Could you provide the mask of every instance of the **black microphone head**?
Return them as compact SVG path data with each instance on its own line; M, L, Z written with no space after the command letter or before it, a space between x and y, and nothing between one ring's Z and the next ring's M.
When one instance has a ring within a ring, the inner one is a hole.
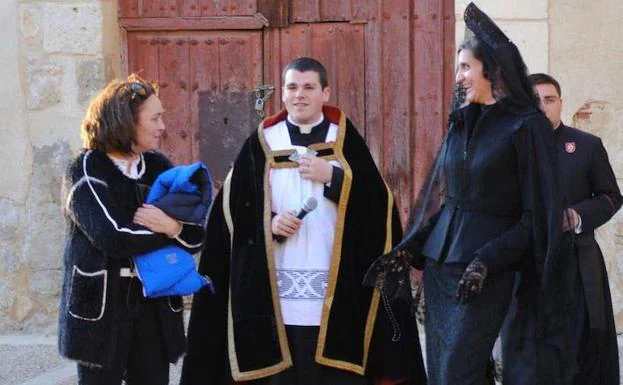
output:
M314 196L307 198L304 202L302 206L302 210L308 212L312 211L317 208L318 202Z

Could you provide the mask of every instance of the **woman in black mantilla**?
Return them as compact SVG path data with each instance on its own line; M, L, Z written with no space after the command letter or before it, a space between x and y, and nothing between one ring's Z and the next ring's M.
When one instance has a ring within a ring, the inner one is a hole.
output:
M155 206L143 204L145 193L160 174L173 166L163 154L154 151L165 128L162 117L164 111L154 84L146 82L136 75L131 75L126 81L114 80L91 102L81 128L85 148L69 165L63 183L63 212L67 220L67 231L64 258L64 275L59 316L59 349L62 356L77 362L79 385L120 385L124 379L126 384L168 385L169 363L177 360L185 350L182 297L144 298L142 285L133 268L131 257L174 244L197 252L203 241L204 231L203 224L180 223Z
M554 133L547 119L538 109L538 104L527 77L527 70L517 48L484 13L471 3L465 11L466 37L458 49L457 88L453 103L448 132L423 193L416 203L416 221L406 237L392 252L378 259L364 282L381 286L389 298L406 292L402 288L408 265L424 270L424 291L426 299L426 316L425 323L428 379L430 385L482 385L487 383L486 373L490 355L511 300L513 285L513 270L522 269L530 279L525 281L522 293L525 299L535 300L538 287L539 310L547 313L547 323L540 324L545 336L558 319L554 299L564 303L564 297L553 276L560 234L562 210L555 175ZM545 355L540 357L548 367L545 379L564 378L563 346L549 344L551 362ZM434 211L434 193L442 186L446 196L440 210Z

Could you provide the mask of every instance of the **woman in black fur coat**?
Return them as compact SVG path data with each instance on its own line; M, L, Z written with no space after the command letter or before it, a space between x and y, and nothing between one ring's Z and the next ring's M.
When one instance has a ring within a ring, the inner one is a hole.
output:
M64 276L60 309L59 332L59 348L61 355L77 362L79 383L88 385L119 384L125 379L127 384L168 384L169 363L177 360L185 350L185 343L182 314L182 301L180 297L144 298L142 286L134 271L131 257L174 244L193 252L201 247L204 235L203 226L182 224L154 206L142 204L147 191L159 174L173 166L163 154L154 151L165 128L162 117L164 111L155 85L144 81L136 75L131 75L126 81L113 80L92 102L80 129L85 149L69 164L63 186L63 211L67 221L67 232L64 256Z

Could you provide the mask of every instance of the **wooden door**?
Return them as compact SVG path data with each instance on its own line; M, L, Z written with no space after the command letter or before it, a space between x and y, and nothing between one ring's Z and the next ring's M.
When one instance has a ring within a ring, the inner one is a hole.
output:
M454 0L119 0L119 21L127 48L125 60L128 72L141 70L145 78L158 80L162 86L161 94L166 110L167 134L161 146L177 164L201 160L208 165L216 180L222 180L245 138L256 126L260 118L254 111L254 88L262 84L275 85L275 94L267 104L267 114L281 109L281 69L291 60L300 56L314 56L327 66L332 94L330 102L344 110L365 138L376 162L395 194L405 222L411 205L423 181L444 133L453 72L454 50Z

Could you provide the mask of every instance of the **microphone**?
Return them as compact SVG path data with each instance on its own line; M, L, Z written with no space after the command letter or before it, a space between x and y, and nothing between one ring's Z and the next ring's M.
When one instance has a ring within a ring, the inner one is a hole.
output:
M316 197L315 199L313 196L306 199L303 204L301 208L296 215L297 218L302 220L307 214L317 208L318 203ZM286 238L285 236L281 235L275 235L274 238L278 243L282 243Z

